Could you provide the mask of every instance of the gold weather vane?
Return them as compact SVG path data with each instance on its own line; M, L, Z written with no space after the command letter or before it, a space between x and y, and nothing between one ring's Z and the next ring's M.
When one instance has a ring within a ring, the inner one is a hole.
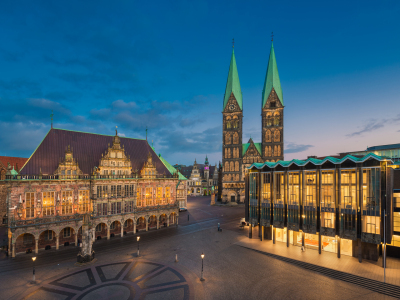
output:
M232 40L232 48L234 48L234 42L235 44L234 39L234 37Z
M50 116L51 118L51 128L53 128L53 118L54 114L53 113L53 109L52 112Z
M271 41L273 41L273 36L274 38L273 32L271 32Z

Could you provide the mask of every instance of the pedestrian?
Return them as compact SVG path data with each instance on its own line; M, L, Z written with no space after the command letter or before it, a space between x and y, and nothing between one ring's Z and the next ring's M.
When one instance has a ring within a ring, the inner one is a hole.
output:
M220 231L220 223L218 223L218 231Z

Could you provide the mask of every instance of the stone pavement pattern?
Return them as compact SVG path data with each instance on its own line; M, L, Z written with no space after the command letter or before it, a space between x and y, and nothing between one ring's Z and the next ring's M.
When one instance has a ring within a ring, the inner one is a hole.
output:
M84 300L107 299L116 299L120 300L131 299L141 299L190 300L190 284L182 274L174 268L161 264L137 259L132 261L118 262L109 264L89 267L84 269L47 282L42 283L39 288L25 296L24 299L35 300L60 299L80 299Z

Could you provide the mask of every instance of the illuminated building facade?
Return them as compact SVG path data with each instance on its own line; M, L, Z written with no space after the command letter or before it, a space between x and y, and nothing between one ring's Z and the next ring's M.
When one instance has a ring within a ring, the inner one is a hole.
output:
M357 257L361 263L363 259L378 260L384 237L385 230L388 255L400 257L400 171L399 166L389 159L372 154L360 157L348 155L341 158L327 157L322 159L310 158L306 160L299 160L258 163L252 165L246 178L246 219L250 225L249 236L252 237L252 227L259 226L260 238L286 243L287 247L298 246L318 250L320 254L324 252L329 252ZM386 212L386 222L383 220Z
M222 164L223 168L222 173L222 202L239 202L243 203L245 198L245 178L247 171L247 167L254 163L260 163L265 161L274 162L283 159L284 138L283 133L284 126L283 121L284 108L283 95L279 77L273 44L271 46L268 65L261 98L261 114L262 118L261 129L261 143L254 143L251 137L248 143L243 143L242 139L243 135L243 101L236 61L234 51L232 53L228 76L223 104L223 131Z
M31 251L36 253L41 249L57 249L61 246L76 245L82 238L82 227L83 217L88 214L97 239L106 238L156 229L173 224L178 224L179 206L186 207L187 191L186 179L163 158L155 153L146 140L119 137L116 132L116 136L110 136L57 129L52 128L21 170L17 174L7 175L0 182L1 202L6 203L7 211L8 246L13 257L18 253Z

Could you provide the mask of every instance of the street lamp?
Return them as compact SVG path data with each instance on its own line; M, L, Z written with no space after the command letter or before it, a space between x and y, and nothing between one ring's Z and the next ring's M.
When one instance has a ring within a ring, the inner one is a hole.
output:
M137 255L139 258L139 244L140 236L137 236L138 247L137 251Z
M35 263L36 257L32 257L33 265L33 278L32 283L35 284L36 283L35 276Z
M201 254L202 264L201 277L200 281L205 281L205 279L203 277L203 267L204 253Z

